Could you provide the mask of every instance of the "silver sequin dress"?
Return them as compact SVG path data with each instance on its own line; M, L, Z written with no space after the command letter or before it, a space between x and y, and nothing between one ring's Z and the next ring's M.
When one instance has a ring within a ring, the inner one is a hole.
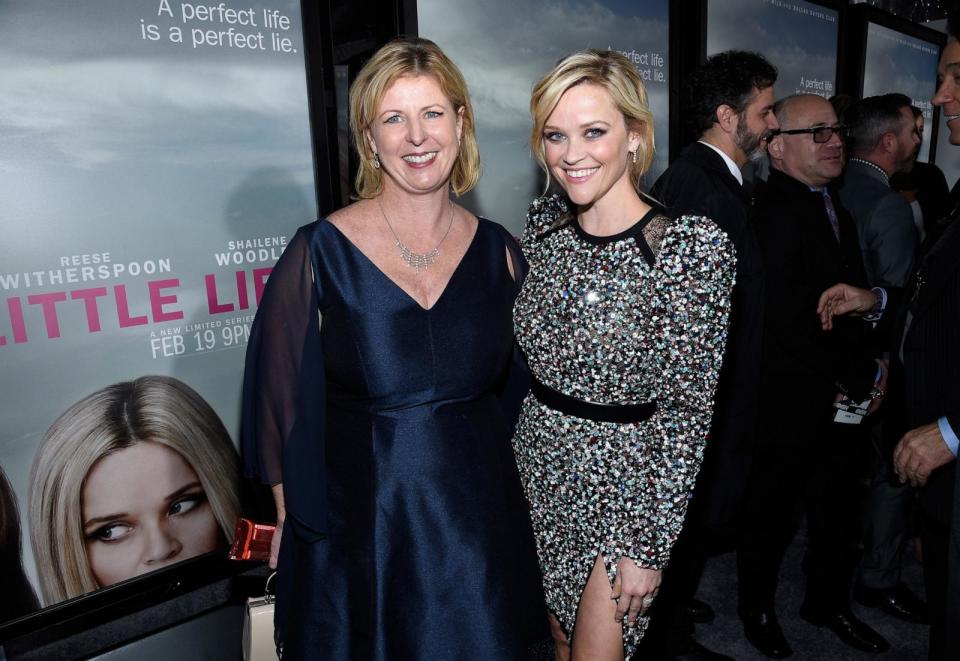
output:
M657 413L643 422L627 424L593 421L564 414L541 404L531 393L525 400L513 447L531 510L547 603L569 636L573 634L577 605L597 557L601 553L612 585L621 556L632 558L642 567L663 569L681 527L700 463L711 419L714 393L725 344L730 297L735 275L735 252L725 233L706 217L684 217L674 221L653 211L624 233L608 237L591 237L573 220L557 229L553 223L566 208L558 196L536 200L531 207L521 245L531 267L514 307L515 330L533 376L546 386L574 398L602 404L637 404L657 400ZM637 626L623 626L624 644L628 657L644 634L648 621L642 617Z

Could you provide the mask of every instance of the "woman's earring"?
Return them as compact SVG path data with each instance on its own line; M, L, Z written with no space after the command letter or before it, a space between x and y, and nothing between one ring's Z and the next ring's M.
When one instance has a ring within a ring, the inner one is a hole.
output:
M631 153L632 161L633 164L636 164L638 160L638 150L634 150L629 153Z
M373 165L375 169L379 169L381 167L381 163L379 157L377 153L374 153L373 158Z

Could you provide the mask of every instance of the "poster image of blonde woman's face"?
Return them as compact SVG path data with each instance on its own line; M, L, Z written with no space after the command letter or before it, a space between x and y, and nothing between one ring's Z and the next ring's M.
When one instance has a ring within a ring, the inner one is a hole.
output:
M145 441L112 453L97 461L87 474L81 493L82 531L89 564L99 586L104 587L219 548L223 543L221 532L205 492L195 471L178 452L160 443Z

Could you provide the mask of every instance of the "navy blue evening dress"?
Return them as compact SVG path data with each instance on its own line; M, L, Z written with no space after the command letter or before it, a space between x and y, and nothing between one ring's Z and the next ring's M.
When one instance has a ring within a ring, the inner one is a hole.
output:
M244 452L248 473L271 485L283 481L287 512L279 563L277 624L286 659L361 660L521 660L544 617L531 529L509 441L512 421L502 394L509 389L513 353L512 308L518 286L507 270L506 246L521 269L520 249L502 227L484 219L439 300L427 311L388 278L333 225L324 219L298 230L271 274L251 334L244 388Z

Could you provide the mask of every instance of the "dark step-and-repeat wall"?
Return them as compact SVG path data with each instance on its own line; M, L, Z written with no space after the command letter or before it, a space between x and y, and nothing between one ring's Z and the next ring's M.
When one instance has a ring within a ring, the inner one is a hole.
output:
M528 147L530 87L560 56L585 46L617 50L633 60L647 82L658 148L648 185L692 136L684 128L680 94L684 73L709 54L732 48L761 51L780 68L777 96L798 92L871 94L897 90L912 96L928 117L923 158L933 155L937 118L929 104L942 35L866 7L799 0L598 0L589 4L572 0L266 1L183 2L179 0L9 0L0 4L0 518L0 659L63 635L96 625L138 605L183 599L183 585L225 576L219 568L237 515L258 493L239 478L237 448L244 349L264 283L295 229L347 200L354 161L347 142L346 89L365 58L392 34L416 34L435 40L461 66L472 92L484 170L480 185L462 202L519 234L527 206L544 185Z

